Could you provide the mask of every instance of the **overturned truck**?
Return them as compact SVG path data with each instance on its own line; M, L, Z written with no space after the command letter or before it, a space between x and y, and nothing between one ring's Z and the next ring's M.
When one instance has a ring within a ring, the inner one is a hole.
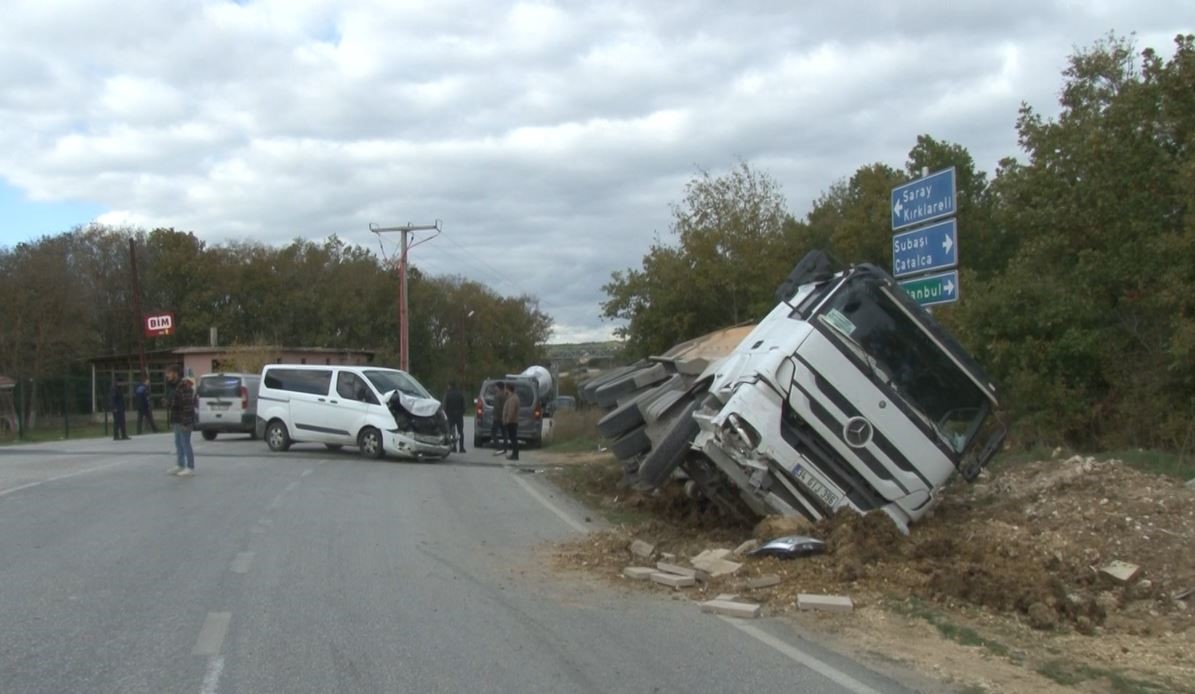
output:
M1007 431L998 417L995 387L969 354L881 269L865 263L834 273L827 255L816 251L804 257L777 291L777 305L760 323L728 329L677 345L667 352L584 383L580 396L609 410L597 426L625 467L627 483L648 490L675 479L684 483L691 496L701 495L732 513L747 517L773 514L802 515L816 521L846 507L861 513L883 511L904 531L932 507L942 488L955 472L971 482L999 448Z

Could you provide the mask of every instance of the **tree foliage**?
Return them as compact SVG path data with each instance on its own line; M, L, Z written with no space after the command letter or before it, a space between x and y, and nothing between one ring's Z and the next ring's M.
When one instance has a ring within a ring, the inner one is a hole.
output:
M169 229L139 230L92 226L0 250L0 340L0 372L26 381L61 376L88 357L137 351L140 322L133 307L130 240L136 250L144 313L171 311L176 315L176 333L148 343L149 349L208 344L209 328L217 328L220 344L243 346L308 346L375 350L381 363L398 365L398 276L369 251L332 236L321 242L298 239L281 248L245 242L211 246L192 233ZM517 371L542 360L540 346L550 337L552 322L532 297L504 297L482 285L457 278L428 277L413 267L409 279L411 365L413 373L434 391L441 391L451 379L467 388L488 376ZM252 362L252 348L244 356Z

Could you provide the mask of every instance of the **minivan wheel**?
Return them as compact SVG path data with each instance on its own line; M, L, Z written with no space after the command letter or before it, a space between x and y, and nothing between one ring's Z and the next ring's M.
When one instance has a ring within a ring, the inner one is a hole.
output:
M378 459L382 457L384 453L383 441L381 433L375 428L371 427L367 427L359 434L358 444L362 455L368 458L374 459Z
M204 440L209 441L214 441L217 437L217 432L209 430L203 430L201 433Z
M271 450L278 452L286 451L290 447L291 441L286 426L280 421L274 420L266 427L265 437L267 444Z

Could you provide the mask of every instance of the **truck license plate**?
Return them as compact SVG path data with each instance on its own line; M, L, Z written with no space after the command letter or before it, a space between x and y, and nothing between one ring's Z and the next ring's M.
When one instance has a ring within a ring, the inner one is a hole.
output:
M804 486L816 496L824 502L828 507L833 508L837 505L840 497L819 480L815 478L799 464L794 466L793 473L798 480Z

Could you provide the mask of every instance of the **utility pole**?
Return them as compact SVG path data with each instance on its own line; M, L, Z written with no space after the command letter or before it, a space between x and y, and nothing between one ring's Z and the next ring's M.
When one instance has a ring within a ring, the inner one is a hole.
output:
M135 239L129 238L129 247L132 275L133 305L135 316L136 329L139 351L140 377L144 379L148 378L147 363L144 345L145 319L141 305L141 294L135 249Z
M441 221L437 219L433 225L414 225L409 222L405 225L389 227L379 227L371 223L369 229L380 237L383 232L401 232L399 265L400 285L399 308L400 338L400 369L409 372L408 331L408 306L407 275L408 253L411 248L438 236L441 231ZM416 243L410 243L409 236L416 231L432 231L433 229L436 233Z

